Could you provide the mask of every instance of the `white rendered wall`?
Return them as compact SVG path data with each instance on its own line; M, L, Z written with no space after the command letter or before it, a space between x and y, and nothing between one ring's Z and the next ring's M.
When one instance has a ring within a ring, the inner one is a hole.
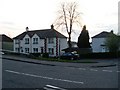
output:
M93 52L104 52L103 49L104 48L100 45L105 45L105 40L107 39L103 38L92 38L92 48Z
M60 38L60 55L61 55L65 52L63 51L62 50L68 47L67 40L67 38Z

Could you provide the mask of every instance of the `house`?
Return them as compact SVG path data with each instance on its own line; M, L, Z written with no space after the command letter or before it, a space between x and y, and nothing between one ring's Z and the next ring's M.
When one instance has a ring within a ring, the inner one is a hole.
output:
M37 30L29 30L28 26L26 29L26 31L19 35L13 38L14 40L14 52L21 53L49 53L49 56L59 56L64 52L61 50L67 47L68 47L67 42L67 37L63 35L57 31L55 30L53 25L51 25L51 29Z
M77 44L77 42L73 41L71 41L72 48L73 47L78 47Z
M113 33L113 31L109 32L104 31L92 37L92 51L95 52L109 52L109 51L106 47L105 42L106 38L112 33Z
M13 40L9 37L4 34L0 34L0 40L1 38L0 42L1 48L3 50L8 50L13 51Z

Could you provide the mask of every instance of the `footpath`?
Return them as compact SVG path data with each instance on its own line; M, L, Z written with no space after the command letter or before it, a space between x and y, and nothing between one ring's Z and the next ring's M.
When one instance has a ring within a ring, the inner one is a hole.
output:
M2 55L2 59L12 60L17 61L29 63L38 64L42 65L57 66L70 67L79 68L83 68L87 67L85 68L94 67L92 68L106 67L117 66L118 64L118 59L106 59L104 60L102 59L90 60L94 62L96 61L98 63L78 63L64 62L50 61L41 60L33 59L21 56L9 55Z

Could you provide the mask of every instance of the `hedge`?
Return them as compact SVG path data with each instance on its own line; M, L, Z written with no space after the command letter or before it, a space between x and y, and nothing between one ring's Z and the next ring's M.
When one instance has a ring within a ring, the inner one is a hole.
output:
M97 53L89 53L83 54L79 54L80 58L80 59L85 58L93 59L97 59L100 58L98 59L103 58L119 58L120 56L120 51L118 52L111 52Z

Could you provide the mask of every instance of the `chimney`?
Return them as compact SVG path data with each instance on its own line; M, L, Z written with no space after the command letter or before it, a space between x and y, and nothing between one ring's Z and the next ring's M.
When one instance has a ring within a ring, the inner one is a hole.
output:
M54 25L52 23L51 28L52 31L54 29Z
M26 32L30 31L29 30L28 26L27 28L26 26Z
M114 33L112 29L111 31L112 35Z

